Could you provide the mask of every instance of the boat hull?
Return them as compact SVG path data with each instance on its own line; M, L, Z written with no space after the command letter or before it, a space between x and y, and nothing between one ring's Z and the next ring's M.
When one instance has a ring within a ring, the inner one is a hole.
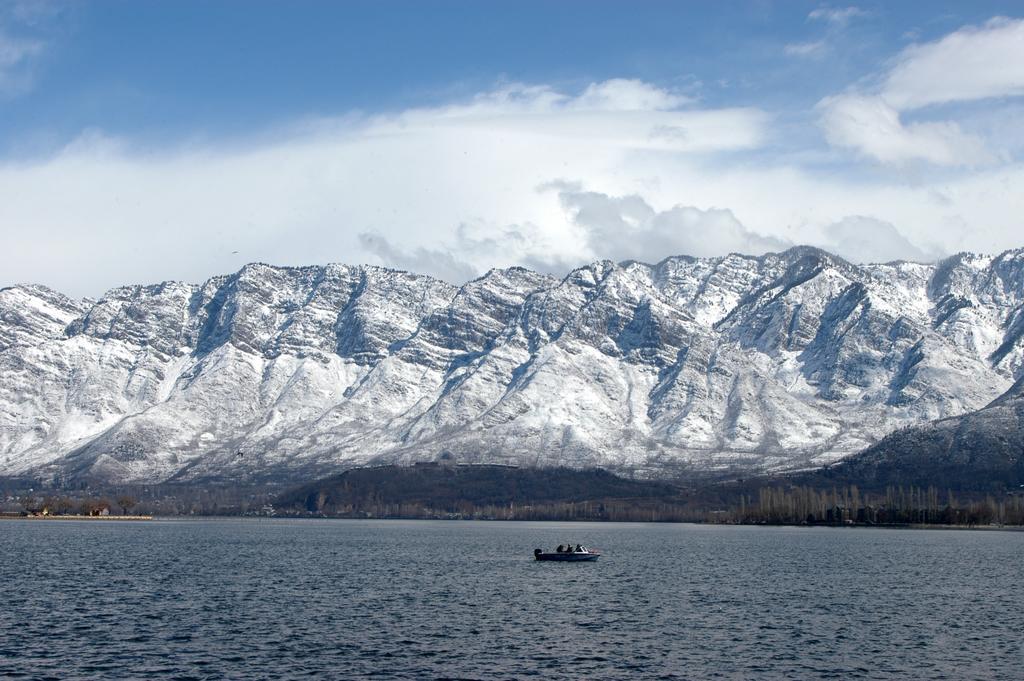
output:
M574 562L595 561L601 556L597 553L540 553L535 555L535 560L540 561Z

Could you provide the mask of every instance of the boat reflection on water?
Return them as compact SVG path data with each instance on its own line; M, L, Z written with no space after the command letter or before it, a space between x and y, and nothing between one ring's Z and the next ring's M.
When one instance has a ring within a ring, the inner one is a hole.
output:
M560 544L554 552L545 552L541 549L534 549L534 556L537 561L557 561L568 562L595 561L601 556L600 552L578 544L574 548L572 545L562 546Z

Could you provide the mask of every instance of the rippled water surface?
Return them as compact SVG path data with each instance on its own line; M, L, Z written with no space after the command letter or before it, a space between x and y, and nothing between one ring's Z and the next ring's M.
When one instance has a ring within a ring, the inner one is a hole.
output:
M11 521L0 524L0 678L408 678L883 678L1024 678L1024 533L727 527L676 525L367 521L206 520L145 522ZM568 541L600 547L606 554L596 563L536 563L530 551Z

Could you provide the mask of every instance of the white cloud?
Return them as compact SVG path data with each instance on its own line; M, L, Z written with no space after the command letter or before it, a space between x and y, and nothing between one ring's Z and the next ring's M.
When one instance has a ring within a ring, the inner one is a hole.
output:
M0 163L0 285L36 280L76 295L97 295L112 285L168 279L201 280L253 261L294 264L375 262L435 274L456 282L492 267L520 264L555 273L595 258L657 260L676 254L706 255L774 250L787 243L826 243L825 228L847 216L866 213L895 226L913 244L933 243L943 252L964 248L994 251L1020 245L1019 216L1024 214L1024 168L1009 163L955 176L932 176L911 186L876 173L869 181L797 166L785 157L755 158L743 153L772 138L771 118L756 109L700 110L653 86L614 86L572 94L547 87L506 86L463 102L378 116L309 121L278 135L239 141L228 147L191 144L160 151L97 133L86 134L50 158ZM905 245L888 241L893 252L878 259L904 258ZM562 177L578 184L551 184Z
M655 263L668 256L681 254L703 257L717 256L732 253L756 254L783 249L791 245L787 241L754 233L744 227L730 210L717 208L702 209L691 206L677 205L663 211L657 211L638 195L614 196L594 191L586 191L572 184L556 183L550 186L558 191L559 200L573 222L579 229L592 257Z
M382 234L366 232L358 234L360 245L383 265L431 275L454 284L461 284L482 274L490 268L518 265L547 273L561 275L573 267L592 259L582 251L573 254L559 253L548 244L543 230L532 224L495 225L482 222L460 224L451 237L436 240L431 247L404 248Z
M402 249L380 234L363 232L358 235L359 242L365 251L378 257L385 265L420 274L429 274L453 284L459 285L476 277L478 273L476 268L461 259L449 249L417 247L408 251Z
M810 58L822 56L827 50L827 43L823 40L818 41L797 43L788 44L784 46L784 53L790 56Z
M27 69L33 58L39 55L43 49L43 44L39 41L15 37L8 34L0 27L0 94L10 95L18 92L26 88L30 80L30 75Z
M636 81L616 80L593 84L574 96L543 86L507 85L460 103L375 116L310 121L280 134L225 148L190 145L162 151L140 150L132 142L89 131L50 159L0 164L0 223L7 247L0 255L5 283L34 279L75 293L94 295L118 283L178 278L197 280L253 260L298 264L328 261L372 261L423 265L435 274L456 279L475 267L522 262L559 262L562 255L575 261L586 251L573 243L573 230L554 199L537 195L536 186L563 175L590 181L613 177L653 155L687 158L756 148L764 138L768 117L754 109L678 109L688 102L681 95ZM543 239L533 238L528 246L488 255L463 253L472 243L452 233L462 223L489 225L543 225Z
M820 7L810 12L808 16L809 20L823 21L833 25L844 26L853 19L868 16L867 12L855 6L847 6L849 7L838 8Z
M0 70L5 70L23 63L28 57L36 55L41 51L42 47L40 43L33 41L16 39L4 34L0 33Z
M892 67L880 77L880 86L866 90L856 90L824 99L818 105L822 125L831 144L856 150L883 163L898 164L914 161L924 161L939 165L973 167L1007 160L1006 155L992 150L992 143L966 130L955 120L926 120L906 122L907 113L932 105L1024 95L1024 21L992 20L980 28L972 27L963 28L935 42L908 47L897 57Z
M63 14L68 10L67 5L59 0L7 0L0 12L10 21L31 28L47 28Z
M535 139L556 137L562 140L582 140L613 148L687 152L713 152L756 148L763 143L768 117L761 111L749 108L702 110L677 108L691 101L684 96L637 81L617 79L589 85L579 96L570 96L546 86L509 85L477 96L467 103L429 109L413 109L396 115L378 116L369 121L367 133L376 137L457 130L461 133L494 133Z
M893 108L903 111L911 110L934 104L1024 95L1024 20L995 19L980 27L965 27L935 42L910 46L902 52L885 78L880 95Z
M439 239L430 247L403 248L381 234L363 233L359 235L360 244L383 264L433 275L454 283L461 283L481 274L491 267L521 264L543 272L560 275L572 268L598 259L631 260L654 263L669 256L682 254L700 257L712 257L734 252L754 254L781 250L793 245L786 240L754 233L743 226L730 210L677 205L661 211L655 209L640 195L617 196L584 189L579 183L557 180L537 187L538 198L554 195L563 212L573 246L555 246L541 227L531 223L499 226L485 223L461 224L450 238Z
M637 80L613 79L604 82L590 84L578 97L568 100L569 106L574 109L584 111L663 111L675 109L693 102L692 98L678 93L665 90Z
M819 245L855 263L875 263L902 260L917 262L932 262L942 255L933 251L926 251L912 243L891 223L866 216L855 215L846 217L839 221L826 226L823 230L823 239Z
M873 96L841 95L823 100L818 106L827 140L834 146L850 148L885 163L897 164L915 160L921 160L944 166L980 166L995 162L997 157L980 138L963 132L955 122L926 122L905 124L901 121L899 112L888 106L882 98Z
M0 4L0 97L8 98L22 94L32 87L36 68L41 57L47 50L49 39L65 8L46 0L9 0Z

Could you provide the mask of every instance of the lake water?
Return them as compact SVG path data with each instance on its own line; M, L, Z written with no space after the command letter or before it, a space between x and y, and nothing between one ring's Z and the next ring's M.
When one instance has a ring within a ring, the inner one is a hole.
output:
M545 678L606 679L889 678L940 679L1024 678L1024 533L618 524L394 521L184 520L133 523L14 521L0 523L0 678L260 679L265 678ZM537 563L531 550L570 541L601 548L605 554L597 563Z

